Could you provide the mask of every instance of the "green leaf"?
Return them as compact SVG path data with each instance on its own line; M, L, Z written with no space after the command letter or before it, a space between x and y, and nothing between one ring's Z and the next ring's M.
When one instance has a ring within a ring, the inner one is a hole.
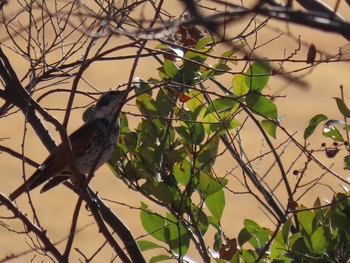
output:
M283 238L281 238L281 232L278 232L270 248L270 258L271 262L278 263L278 262L289 263L292 261L283 255L287 253L285 245L283 241Z
M155 243L148 241L144 240L140 240L138 241L137 242L137 243L139 246L142 252L143 251L154 249L163 247Z
M322 134L326 137L332 138L335 141L343 142L344 140L341 134L337 128L335 126L331 125L325 125L323 129L323 133Z
M169 186L162 182L158 182L152 181L154 182L148 181L146 181L141 187L142 190L149 195L153 195L155 197L159 200L167 203L171 203L173 199L173 194Z
M138 80L135 84L135 92L138 96L140 93L144 93L150 96L152 95L152 89L151 89L149 84L144 81L140 79L138 79Z
M213 66L213 68L219 70L219 71L214 70L214 75L219 76L217 75L221 75L227 73L227 71L230 71L231 69L228 65L224 64L217 64Z
M252 91L261 92L268 82L271 73L271 69L270 64L268 60L260 60L262 61L257 61L252 64L248 69L245 76L245 82L247 87Z
M345 169L349 170L350 168L350 155L348 155L344 157L344 163Z
M122 139L123 139L123 146L127 146L127 148L133 151L135 150L137 146L137 142L138 136L136 132L129 132L124 135Z
M174 176L177 182L184 186L188 186L186 185L190 182L191 174L191 165L188 160L185 159L180 163L175 164L173 171Z
M246 250L243 250L241 254L242 262L247 263L255 263L258 257L257 253L250 249Z
M138 94L136 101L136 105L140 112L145 115L153 115L157 114L158 109L157 111L156 103L152 97L150 95L146 94L140 94L139 96Z
M238 243L241 247L247 242L251 239L252 236L249 231L245 228L244 228L239 232L238 239Z
M220 56L223 57L219 59L219 63L222 64L224 64L231 59L234 54L237 53L237 50L230 50L225 52Z
M205 199L205 203L211 214L219 221L220 221L225 207L225 197L224 192L222 187L221 189L210 195Z
M208 196L213 194L220 190L227 184L228 180L223 178L213 178L211 174L203 173L205 172L200 172L199 177L199 189L201 193Z
M304 134L304 140L307 140L313 133L319 123L328 119L328 117L327 116L322 114L317 114L319 115L315 115L309 122L309 124L307 128L305 129Z
M211 44L215 42L215 40L212 36L209 36L202 38L195 46L194 48L197 50L199 50L203 48L209 44Z
M305 211L298 212L297 216L298 218L298 220L301 226L306 232L310 236L313 231L313 227L312 223L314 218L314 214L313 212L309 210L305 210ZM302 205L301 205L300 209L305 209L307 208Z
M201 164L203 164L211 166L214 164L217 157L218 150L219 144L219 136L215 136L210 138L209 142L206 143L198 155L197 161Z
M142 158L149 163L153 164L157 163L156 162L154 154L154 149L153 147L149 147L145 146L142 145L139 149L139 152Z
M189 123L189 129L191 141L192 144L196 145L200 145L204 139L205 137L205 133L204 128L202 123L197 122L195 123Z
M190 85L194 83L195 77L201 65L206 61L207 57L208 56L203 53L199 53L192 51L187 51L184 57L188 60L184 60L182 70L181 68L182 80L184 84L186 84ZM205 48L202 52L206 52Z
M319 253L326 252L326 249L330 243L331 238L330 231L326 226L320 226L312 233L311 237L312 247L314 252L318 254Z
M230 112L235 112L239 107L239 103L234 99L227 97L221 97L223 98L218 98L213 101L209 104L205 114L213 113Z
M185 124L187 123L181 122L181 126L177 127L175 127L175 130L177 133L181 138L184 142L186 144L190 144L191 137L190 136L190 132L188 126Z
M214 238L214 242L213 247L214 251L219 251L219 250L222 246L222 241L223 237L222 233L223 234L220 228L217 229L219 230L215 233Z
M240 105L234 98L225 97L216 99L209 104L207 109L202 110L204 111L200 114L204 116L203 120L203 125L205 130L209 135L214 132L219 132L221 134L229 130L241 126L238 120L234 118L234 113L238 110Z
M285 245L289 245L289 236L291 225L291 219L289 219L283 224L281 233L282 235L283 241Z
M166 158L166 162L168 163L169 167L173 167L176 163L179 163L183 161L188 155L183 147L178 149L172 150L168 150L165 156ZM173 145L176 144L175 142ZM176 142L178 142L177 140Z
M197 90L193 90L186 94L190 98L186 103L189 110L193 113L195 113L193 117L197 118L198 114L202 108L203 106L203 104L204 96L202 92ZM195 120L197 120L196 119L192 119Z
M277 108L275 104L271 101L265 97L257 93L249 93L246 97L246 102L248 107L254 111L268 118L277 119Z
M269 240L268 232L257 224L257 223L252 220L249 219L245 219L244 221L244 225L247 230L251 235L252 237L250 240L251 245L256 249L261 249L266 245Z
M172 61L165 59L164 61L163 68L164 66L164 71L168 77L173 78L175 77L179 70L176 64Z
M212 131L215 131L215 135L221 135L226 133L235 128L239 127L242 124L239 121L232 116L230 117L232 118L227 118L221 122L219 128ZM213 128L212 126L211 129Z
M240 254L238 250L231 259L230 262L231 263L240 263Z
M203 236L204 236L204 235L208 229L209 225L208 218L204 212L200 209L199 214L199 216L197 212L196 219L196 220L198 224L198 226Z
M206 114L204 118L203 119L203 126L207 134L209 135L216 131L219 127L220 121L219 117L217 113L213 112L214 113L210 113Z
M232 87L235 95L241 97L239 96L243 96L249 93L249 85L248 87L245 80L245 76L242 74L235 74L232 81Z
M263 128L272 138L276 139L276 134L277 126L275 122L268 120L263 120L262 119L261 124Z
M155 105L158 110L157 113L158 116L166 117L174 108L176 104L176 96L173 92L168 90L160 89L157 95L155 103L157 104Z
M295 243L296 242L303 237L302 236L302 235L299 231L298 233L291 235L289 239L289 247L293 247L293 246Z
M179 254L181 250L181 255L185 255L187 252L189 247L190 241L189 235L187 231L183 225L172 215L168 213L167 214L167 219L166 234L167 242L170 246L172 250Z
M156 122L155 124L155 119L151 119L149 118L147 119L142 119L137 128L137 133L139 137L139 141L143 141L143 147L145 147L150 146L154 148L156 145L158 140L158 136L159 130L157 129L162 127L157 127Z
M141 222L144 229L152 236L158 240L162 242L166 242L165 231L165 219L159 215L153 213L149 210L147 205L146 204L142 202L141 205L141 209L142 209L140 213Z
M345 117L350 118L350 111L349 109L343 100L340 98L335 97L334 99L335 99L339 110Z
M155 256L150 259L149 263L155 263L163 261L167 261L172 259L173 258L168 255L157 255L159 256Z

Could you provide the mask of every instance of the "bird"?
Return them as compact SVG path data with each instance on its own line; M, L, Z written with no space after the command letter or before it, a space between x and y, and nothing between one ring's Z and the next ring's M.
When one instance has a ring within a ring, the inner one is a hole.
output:
M116 90L103 93L98 100L93 108L84 124L70 135L69 138L76 167L77 167L81 174L88 174L97 160L96 159L104 146L103 152L99 159L95 169L96 170L109 160L116 146L119 135L120 127L119 116L120 108L126 97L126 91ZM31 176L25 182L9 195L9 199L13 201L25 192L30 191L42 184L46 183L42 188L40 193L45 192L69 179L74 180L75 176L69 167L69 162L64 145L61 142L51 153ZM112 132L109 131L112 124L113 126Z

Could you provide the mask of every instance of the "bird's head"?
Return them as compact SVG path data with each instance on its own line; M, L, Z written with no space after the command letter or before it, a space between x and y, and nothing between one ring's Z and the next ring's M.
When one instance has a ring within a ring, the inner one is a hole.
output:
M109 91L101 95L92 111L92 113L90 119L103 118L112 119L120 108L120 103L123 102L126 98L127 93L126 95L125 89L121 91L118 90L114 91Z

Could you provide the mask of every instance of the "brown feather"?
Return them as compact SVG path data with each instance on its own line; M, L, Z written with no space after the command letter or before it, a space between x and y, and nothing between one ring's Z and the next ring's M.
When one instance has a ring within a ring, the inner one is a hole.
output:
M60 174L62 171L69 170L68 164L67 157L64 150L63 144L60 144L47 158L43 163L40 168L36 170L32 176L23 184L19 187L9 196L10 200L14 200L24 192L32 190L38 186L49 180L55 176ZM69 137L71 144L74 158L78 159L83 156L87 148L91 146L91 144L87 143L91 138L91 137L96 131L96 127L103 122L108 126L108 122L104 119L95 119L87 123L86 123L77 130L70 135ZM57 181L57 184L50 184L49 189L63 182L65 180L54 180L54 182ZM70 177L65 176L67 180ZM80 146L84 145L84 147Z

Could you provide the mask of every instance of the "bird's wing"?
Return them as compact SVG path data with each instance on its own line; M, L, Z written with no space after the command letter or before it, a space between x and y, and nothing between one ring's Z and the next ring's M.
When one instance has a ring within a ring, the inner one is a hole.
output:
M9 197L12 201L24 192L28 190L30 191L53 177L63 171L68 169L68 163L67 156L64 150L63 144L60 144L47 158L39 168L34 173L29 179L12 193ZM96 132L96 128L100 125L108 125L108 121L103 119L95 119L86 123L70 135L69 138L71 143L73 154L75 159L79 159L85 152L87 148L91 146L89 142L92 136Z

